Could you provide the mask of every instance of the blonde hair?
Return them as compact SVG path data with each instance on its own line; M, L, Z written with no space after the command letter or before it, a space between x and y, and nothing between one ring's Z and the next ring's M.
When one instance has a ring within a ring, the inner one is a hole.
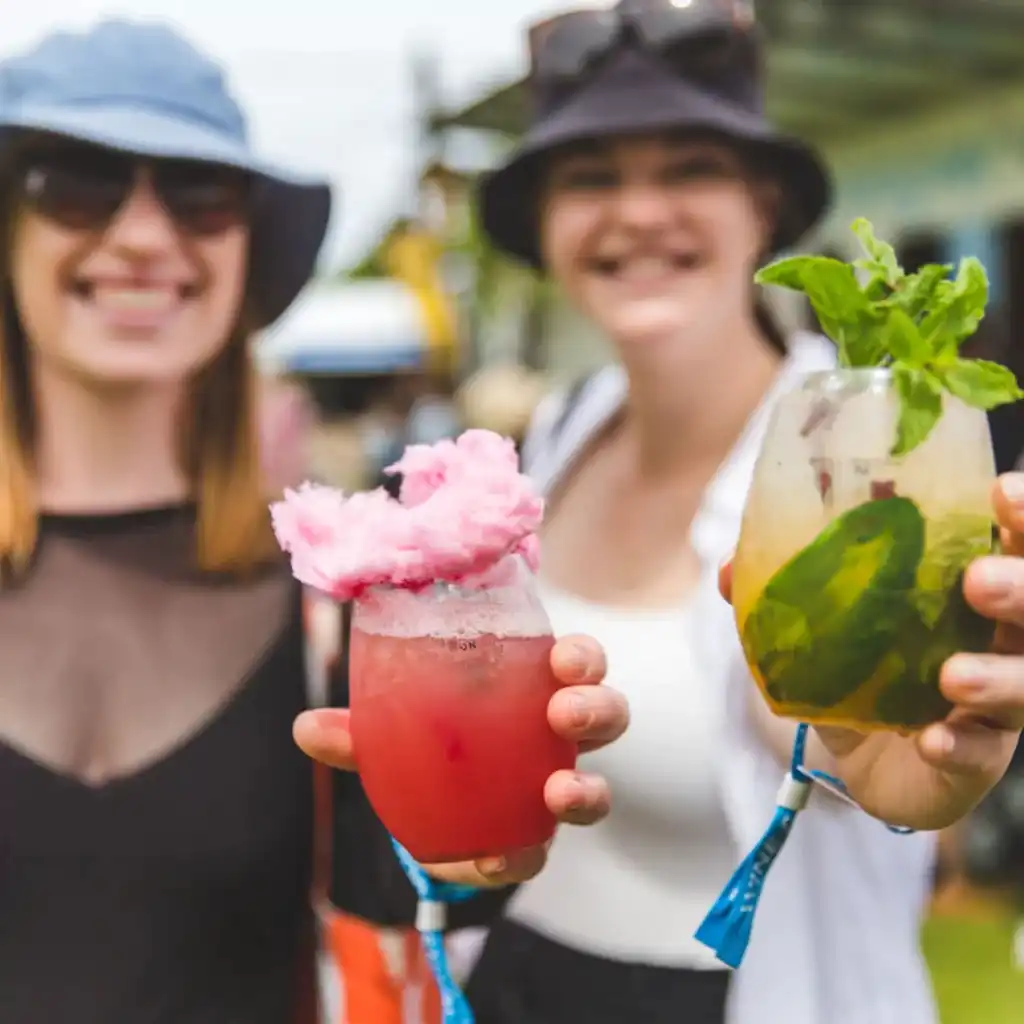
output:
M225 347L194 378L181 428L181 458L197 504L197 566L210 573L242 574L268 562L278 554L270 526L265 487L262 477L256 422L256 374L250 355L251 316L245 308ZM28 566L37 544L39 511L36 498L34 452L36 428L26 339L15 309L4 252L0 250L0 569L18 574ZM0 238L10 238L10 231L0 230Z

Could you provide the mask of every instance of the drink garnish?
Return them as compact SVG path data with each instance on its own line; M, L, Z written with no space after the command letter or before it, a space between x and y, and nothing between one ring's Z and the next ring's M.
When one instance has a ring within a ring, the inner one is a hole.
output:
M383 489L346 495L337 489L308 483L295 490L285 490L284 500L271 505L272 524L280 546L290 556L294 578L342 602L357 598L371 587L386 585L417 591L442 581L477 587L498 586L515 577L515 564L507 559L518 554L535 571L537 563L537 533L543 516L543 501L527 477L520 473L514 443L486 430L469 430L455 440L408 447L402 459L386 471L403 474L399 499L393 498Z
M837 345L839 366L850 368L890 368L899 402L898 428L890 453L893 458L905 456L925 441L942 415L944 395L950 394L976 409L989 410L1024 397L1012 371L996 362L962 356L961 345L975 333L985 314L990 292L986 269L976 257L963 257L953 277L953 264L928 264L909 274L900 265L893 245L876 238L872 224L861 217L850 226L865 255L848 263L829 256L803 255L778 260L759 271L755 279L760 284L777 286L805 294L825 334Z

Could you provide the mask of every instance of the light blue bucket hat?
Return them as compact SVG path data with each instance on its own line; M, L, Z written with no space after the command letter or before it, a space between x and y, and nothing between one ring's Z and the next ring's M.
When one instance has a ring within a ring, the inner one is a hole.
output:
M304 177L264 162L251 151L244 114L228 91L222 68L167 26L109 19L86 31L53 33L30 51L0 62L0 164L11 142L25 131L43 131L145 157L190 159L236 167L254 174L262 183L252 226L250 275L260 328L281 316L312 276L331 216L331 189L325 180Z

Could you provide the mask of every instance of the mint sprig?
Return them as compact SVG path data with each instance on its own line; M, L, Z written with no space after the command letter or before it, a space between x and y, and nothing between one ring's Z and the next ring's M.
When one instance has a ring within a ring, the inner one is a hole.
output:
M901 408L891 456L902 457L923 443L941 417L945 392L973 407L986 410L1024 398L1024 394L1011 370L991 362L960 357L960 346L976 331L984 316L990 294L986 268L973 256L962 259L954 277L952 264L928 264L910 275L901 267L893 246L876 238L872 225L862 217L850 225L865 255L849 263L825 256L797 256L781 260L762 269L755 278L759 284L780 286L806 295L823 329L836 344L841 367L889 367Z

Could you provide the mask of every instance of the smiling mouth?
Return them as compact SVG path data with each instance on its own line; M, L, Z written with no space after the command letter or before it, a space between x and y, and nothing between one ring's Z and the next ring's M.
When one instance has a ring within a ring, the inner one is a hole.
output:
M156 285L99 282L80 278L70 282L70 291L78 299L117 311L153 311L166 310L197 297L200 293L200 285L196 282L171 283Z
M679 252L655 256L617 257L599 257L589 261L591 270L602 276L641 280L663 277L667 274L690 271L699 269L705 262L697 252Z
M201 285L193 282L164 282L76 278L69 283L69 289L74 301L98 317L115 336L137 340L155 340L164 329L168 328L202 291Z

